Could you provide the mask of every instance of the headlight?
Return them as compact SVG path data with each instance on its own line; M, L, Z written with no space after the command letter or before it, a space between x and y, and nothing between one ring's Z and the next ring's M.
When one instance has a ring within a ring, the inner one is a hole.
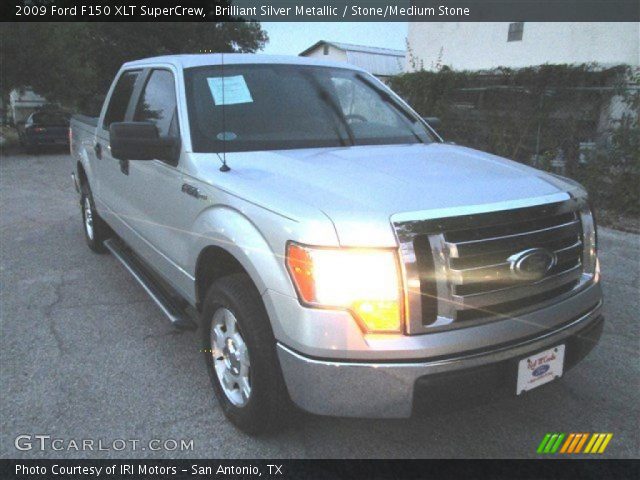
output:
M580 210L580 214L583 231L583 263L584 273L592 277L596 281L598 280L599 272L597 256L597 233L595 220L592 211L586 202L585 203Z
M289 243L287 249L287 267L301 301L308 306L316 307L348 309L366 332L400 332L402 327L402 293L396 252L392 250L364 249L344 249L312 247Z

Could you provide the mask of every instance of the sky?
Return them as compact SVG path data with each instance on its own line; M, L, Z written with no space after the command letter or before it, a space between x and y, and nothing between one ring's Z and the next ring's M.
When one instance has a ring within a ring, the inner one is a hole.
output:
M324 40L395 49L406 50L407 23L389 22L375 22L369 23L359 22L261 22L262 28L268 33L269 41L262 53L266 54L283 55L296 55L320 40Z

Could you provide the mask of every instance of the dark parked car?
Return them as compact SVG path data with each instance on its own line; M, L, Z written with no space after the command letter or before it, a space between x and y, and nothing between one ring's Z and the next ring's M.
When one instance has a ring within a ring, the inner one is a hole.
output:
M19 136L21 144L28 150L33 150L39 147L48 146L68 146L69 142L69 131L70 115L64 112L56 111L39 111L30 115L24 124L23 128L19 130Z

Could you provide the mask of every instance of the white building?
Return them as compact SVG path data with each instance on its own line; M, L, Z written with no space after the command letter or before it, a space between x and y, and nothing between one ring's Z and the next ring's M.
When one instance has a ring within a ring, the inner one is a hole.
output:
M438 23L410 22L408 29L408 47L407 70L433 70L445 65L457 70L484 70L502 66L514 68L545 64L578 64L594 62L605 65L627 64L638 67L640 60L640 23L621 23L511 22L498 22L486 23L466 22Z
M396 75L405 71L405 58L406 52L402 50L355 45L337 42L332 42L321 40L299 54L300 56L322 58L334 61L338 61L350 63L359 67L371 73L383 81L385 81L391 76Z
M47 102L45 98L36 94L27 87L23 90L15 89L11 91L9 97L11 117L15 125L16 124L23 122L29 117L29 115L41 107L47 104Z

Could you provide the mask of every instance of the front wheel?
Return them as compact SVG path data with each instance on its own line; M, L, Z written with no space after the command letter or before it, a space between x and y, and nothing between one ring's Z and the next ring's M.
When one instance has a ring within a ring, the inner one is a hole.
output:
M215 394L226 417L236 426L247 433L256 434L278 430L287 424L292 412L289 396L283 379L275 347L275 341L266 311L259 294L249 277L243 274L234 274L216 281L208 291L203 308L203 351Z

